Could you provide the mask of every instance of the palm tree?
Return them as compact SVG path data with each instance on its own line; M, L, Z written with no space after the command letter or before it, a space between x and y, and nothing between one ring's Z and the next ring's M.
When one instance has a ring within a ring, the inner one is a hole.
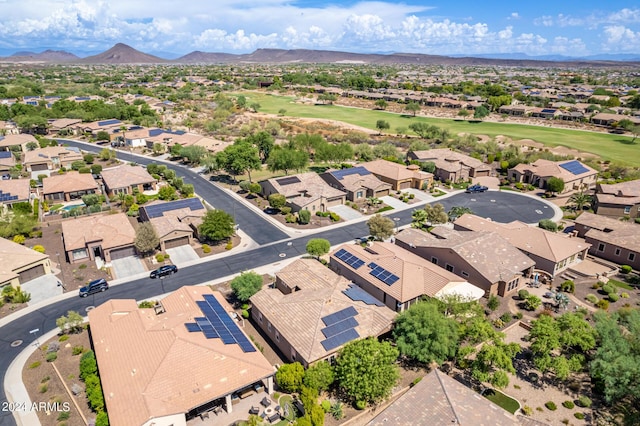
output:
M574 210L582 211L585 206L590 206L592 201L592 195L585 193L584 190L580 190L580 191L573 194L569 199L569 203L573 206Z
M423 229L427 227L428 217L428 216L427 212L423 209L417 209L419 210L414 210L412 213L412 220L411 227L419 229Z

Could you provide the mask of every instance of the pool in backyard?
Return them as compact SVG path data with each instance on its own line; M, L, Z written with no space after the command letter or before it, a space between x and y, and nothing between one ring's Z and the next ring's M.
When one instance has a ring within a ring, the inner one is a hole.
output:
M68 205L61 208L61 210L69 211L75 208L78 208L85 207L85 204L83 203L81 204Z

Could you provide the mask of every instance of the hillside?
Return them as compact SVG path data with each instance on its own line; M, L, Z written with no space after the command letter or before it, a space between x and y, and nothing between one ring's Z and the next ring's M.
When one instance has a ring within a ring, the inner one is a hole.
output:
M100 54L84 58L78 61L80 63L105 64L152 64L169 62L167 60L141 52L123 43L118 43L108 50Z

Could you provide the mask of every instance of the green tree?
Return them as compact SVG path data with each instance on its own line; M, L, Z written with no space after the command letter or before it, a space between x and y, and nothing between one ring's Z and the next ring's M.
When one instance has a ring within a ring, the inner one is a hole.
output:
M301 390L305 373L304 368L298 361L290 364L285 364L281 366L276 373L276 381L279 387L285 391L291 393L298 392Z
M274 147L275 143L274 137L266 131L261 131L247 137L245 141L255 146L258 150L261 161L265 163L269 157L271 152Z
M267 165L270 171L276 171L281 170L288 174L290 170L300 170L304 168L308 165L309 157L307 153L290 147L283 147L277 146L271 151L267 161Z
M376 125L376 129L378 129L380 135L381 135L383 130L386 130L390 128L390 123L385 120L377 120Z
M427 222L431 225L447 223L449 218L443 206L440 202L435 204L425 204L424 210L427 216Z
M198 165L207 153L207 149L201 146L193 145L191 146L183 147L180 151L180 156L184 158L193 165Z
M339 386L347 396L355 401L372 402L379 401L389 396L392 389L396 384L400 376L395 362L399 354L398 350L388 342L379 342L376 338L369 338L358 340L346 344L339 353L336 361L335 374Z
M400 156L397 148L392 144L388 142L385 142L378 144L373 147L373 155L377 158L399 158Z
M450 222L454 222L458 217L460 217L465 214L474 214L474 213L469 207L453 206L448 213L448 218Z
M134 242L134 246L140 253L144 254L148 254L153 252L160 245L160 241L153 227L150 222L142 222L138 227L136 231L136 236Z
M491 311L495 311L500 305L500 300L497 296L492 294L489 298L487 302L487 306Z
M153 144L152 149L154 155L159 155L165 152L165 146L162 144L157 142Z
M176 143L177 144L172 145L170 149L170 153L172 157L180 157L183 148L180 144Z
M98 164L92 164L90 168L91 173L96 175L101 173L102 169L102 165Z
M412 220L411 227L419 229L425 229L429 226L427 224L428 222L428 217L427 212L423 209L419 209L412 212Z
M525 298L524 305L525 303L525 308L530 311L534 311L540 307L542 303L541 299L538 296L531 294Z
M103 148L99 153L98 155L101 160L105 161L109 161L114 160L117 156L116 151L111 149L105 148Z
M475 109L474 114L474 118L478 120L481 120L488 116L490 113L489 109L483 105L481 105Z
M398 315L394 326L393 333L398 348L401 354L427 364L433 362L441 364L446 360L455 357L459 342L459 335L458 324L454 319L447 317L440 311L436 302L419 302L414 304L407 310Z
M280 209L285 206L286 206L287 200L286 202L286 197L282 194L272 194L268 196L268 201L271 208L279 210Z
M240 142L229 146L217 154L216 159L220 167L232 175L236 176L247 173L250 182L252 182L251 173L252 170L259 170L261 167L261 161L256 147L246 142Z
M166 200L168 201L177 199L176 189L172 186L170 185L166 185L161 187L158 191L158 198L161 200Z
M549 178L547 182L547 189L552 193L560 193L564 190L565 184L564 179L560 178L554 176L554 177Z
M232 216L223 210L213 209L206 213L198 229L198 234L207 240L216 241L226 240L234 234L234 220Z
M513 365L513 360L522 349L517 343L505 344L502 340L502 335L492 342L483 344L480 350L476 355L471 366L472 376L482 382L488 382L499 388L504 388L510 383L506 373L515 374L516 371Z
M362 143L355 145L354 152L355 157L360 161L363 162L371 161L375 158L372 147L367 143Z
M308 254L317 258L328 253L330 249L330 243L328 240L320 238L314 238L309 240L306 246L306 251Z
M388 104L384 99L378 99L377 101L376 99L375 106L379 109L384 110L387 108Z
M417 112L420 111L421 107L420 106L417 102L410 102L405 106L404 110L412 114L413 117L415 117Z
M103 130L99 131L98 131L96 135L96 140L99 141L108 141L110 140L110 136L108 132Z
M369 232L372 237L378 240L384 240L389 238L393 234L394 230L395 224L393 220L380 214L376 214L370 218L367 222L369 228Z
M304 375L303 381L304 385L319 391L324 391L328 390L335 380L335 376L333 368L329 362L321 361L308 368Z
M248 301L252 296L262 289L263 283L262 276L252 271L246 271L248 272L243 272L232 280L230 284L232 290L235 296L239 301L244 302Z
M575 209L579 211L583 210L585 206L590 206L593 198L590 194L584 192L584 190L581 190L571 195L568 201L571 206Z
M303 209L299 211L298 212L298 221L299 223L304 225L309 223L311 219L311 212L307 209Z

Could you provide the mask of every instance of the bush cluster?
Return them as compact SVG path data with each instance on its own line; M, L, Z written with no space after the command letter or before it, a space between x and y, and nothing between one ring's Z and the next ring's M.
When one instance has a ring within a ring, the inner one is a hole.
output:
M80 360L80 377L85 383L85 390L89 404L89 405L94 412L99 413L103 412L105 404L99 377L97 375L97 364L94 352L92 351L87 351L82 356Z
M545 403L545 406L551 411L555 411L557 408L556 404L552 401L549 401Z
M565 400L562 404L565 408L572 409L573 409L575 405L572 401L568 400L566 402Z
M588 397L583 395L578 398L578 405L584 408L588 408L591 407L592 403L591 399Z

